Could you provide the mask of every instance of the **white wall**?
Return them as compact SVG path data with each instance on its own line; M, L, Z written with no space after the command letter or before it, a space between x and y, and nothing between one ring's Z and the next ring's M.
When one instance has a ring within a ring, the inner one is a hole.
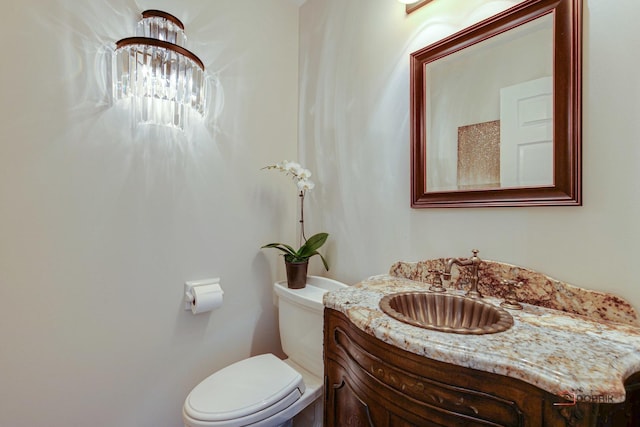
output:
M640 309L640 290L637 273L640 206L640 143L640 88L637 75L640 57L632 53L640 43L640 30L634 17L640 15L640 3L636 0L584 0L584 46L583 207L429 209L417 210L410 209L409 144L409 53L479 20L488 13L514 5L518 0L472 0L461 2L435 1L406 17L401 3L388 0L309 0L301 7L300 66L300 148L305 162L316 171L323 188L309 197L314 213L313 226L333 234L328 256L333 267L330 275L351 283L373 274L384 272L397 260L413 261L436 257L469 256L471 248L479 248L481 257L529 267L583 287L613 292L626 298Z
M189 390L213 370L253 354L280 350L271 286L283 271L276 253L263 253L258 247L273 240L295 240L295 189L282 177L259 169L284 158L296 158L297 118L298 6L290 0L219 0L215 1L119 0L80 2L73 0L25 0L5 6L0 36L5 41L0 76L0 395L0 426L178 427L181 423L181 406ZM162 127L131 132L124 126L122 113L107 104L103 46L133 34L140 11L154 7L174 14L184 21L190 48L198 54L211 72L217 74L225 97L221 113L181 134ZM220 276L226 302L219 311L194 316L182 308L184 281Z

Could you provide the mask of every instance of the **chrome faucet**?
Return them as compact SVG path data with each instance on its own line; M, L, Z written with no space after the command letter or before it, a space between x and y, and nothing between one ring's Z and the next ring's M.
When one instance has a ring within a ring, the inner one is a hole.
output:
M451 277L451 272L453 265L464 266L472 266L472 276L471 285L466 295L471 298L482 298L482 296L478 290L478 270L481 260L477 255L479 251L475 249L472 250L473 256L469 258L451 258L447 261L443 275L443 280L450 281Z

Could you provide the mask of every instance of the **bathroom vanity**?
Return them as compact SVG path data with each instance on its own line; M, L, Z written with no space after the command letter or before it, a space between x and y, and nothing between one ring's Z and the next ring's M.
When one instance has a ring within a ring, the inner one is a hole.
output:
M640 330L637 313L627 302L612 295L577 288L532 271L502 263L484 261L480 266L478 287L484 301L498 306L510 290L499 281L506 278L520 282L515 297L523 303L523 310L509 310L514 324L506 331L486 334L459 334L427 329L398 321L381 310L379 301L386 295L410 291L426 292L429 287L428 270L442 269L446 260L438 259L414 263L396 263L388 275L372 277L352 287L325 295L324 361L325 365L325 426L613 426L640 426ZM469 277L462 267L453 277L445 293L460 295Z

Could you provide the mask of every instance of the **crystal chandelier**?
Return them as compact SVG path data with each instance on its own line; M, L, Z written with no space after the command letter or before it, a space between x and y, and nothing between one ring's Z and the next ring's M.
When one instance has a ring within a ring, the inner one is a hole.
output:
M205 68L201 60L193 53L185 48L186 38L182 22L173 15L157 10L145 10L137 27L136 36L122 39L117 42L113 57L113 96L115 102L128 103L133 115L134 123L149 123L165 125L182 129L193 112L197 112L200 116L204 116L206 105L206 89Z

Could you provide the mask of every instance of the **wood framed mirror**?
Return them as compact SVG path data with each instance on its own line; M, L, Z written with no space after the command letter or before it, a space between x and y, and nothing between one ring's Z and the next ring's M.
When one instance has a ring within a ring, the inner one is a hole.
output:
M411 206L415 208L565 205L581 206L581 94L582 0L526 0L502 12L411 54L410 76L411 104Z

